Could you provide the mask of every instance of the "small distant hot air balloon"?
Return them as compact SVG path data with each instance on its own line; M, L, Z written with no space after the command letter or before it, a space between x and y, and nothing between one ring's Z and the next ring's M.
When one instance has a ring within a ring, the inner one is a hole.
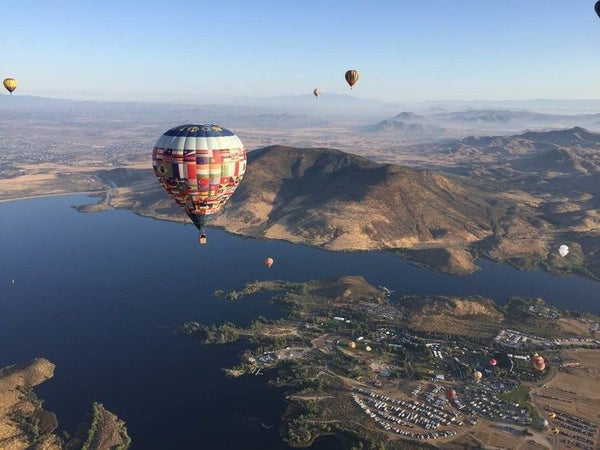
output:
M545 370L546 367L544 358L540 356L536 353L531 359L531 361L534 367L537 371L541 371Z
M497 364L497 360L494 358L492 358L489 360L489 364L492 366L496 366Z
M565 257L569 252L569 247L566 245L561 245L559 248L559 253L561 257Z
M365 348L367 352L370 352L372 350L370 346L366 346L366 348Z
M476 381L480 381L481 380L483 375L482 372L478 371L475 371L474 373L474 377Z
M544 418L540 418L540 426L544 428L548 427L549 423L547 419Z
M355 85L359 78L359 72L356 70L348 70L345 74L345 78L348 84L350 85L351 89Z
M265 259L265 265L268 269L269 268L274 264L274 259L269 257Z
M457 398L457 392L453 389L448 389L446 394L447 394L448 399L452 400Z
M350 341L349 344L348 344L351 349L355 349L356 347L356 343L354 341Z
M9 91L12 96L13 91L17 88L17 81L13 78L5 78L3 82L4 87Z
M598 1L595 5L595 10L598 16L600 17L600 1Z
M321 94L321 90L319 88L315 88L313 91L314 96L318 98L319 98Z
M559 434L560 432L561 431L557 428L553 428L552 431L553 434Z
M551 413L548 413L547 417L551 419L552 419L556 418L556 414L553 412L549 412Z

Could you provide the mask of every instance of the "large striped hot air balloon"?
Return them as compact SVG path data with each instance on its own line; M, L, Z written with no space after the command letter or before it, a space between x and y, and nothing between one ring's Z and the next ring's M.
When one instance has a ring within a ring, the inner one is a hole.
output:
M3 80L3 86L10 92L11 96L13 92L17 87L17 81L13 78L7 78Z
M206 243L206 237L203 232L203 228L210 219L214 218L235 191L242 179L246 169L246 152L240 139L232 132L217 125L195 125L187 124L170 129L160 137L153 148L152 157L154 173L165 190L190 218L201 232L200 243Z

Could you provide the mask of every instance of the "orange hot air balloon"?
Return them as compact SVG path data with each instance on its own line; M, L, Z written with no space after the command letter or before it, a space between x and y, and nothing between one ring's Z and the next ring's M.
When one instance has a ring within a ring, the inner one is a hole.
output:
M545 370L546 366L544 358L536 354L532 357L532 363L535 369L539 371L541 371Z
M271 258L269 257L265 259L265 265L268 269L269 268L274 264L274 260Z
M350 85L351 89L355 85L358 80L360 76L358 71L356 70L348 70L345 74L345 78L347 83Z
M551 419L555 419L556 418L556 414L553 412L549 412L551 413L548 413L547 417Z

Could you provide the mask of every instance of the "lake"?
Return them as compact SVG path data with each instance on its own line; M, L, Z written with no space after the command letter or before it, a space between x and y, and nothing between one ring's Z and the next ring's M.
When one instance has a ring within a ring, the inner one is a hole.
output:
M260 315L273 319L281 314L280 308L269 303L267 294L232 303L211 297L215 289L239 289L248 281L274 279L301 281L359 274L375 285L383 284L400 294L484 295L503 304L509 296L538 296L561 308L600 313L600 283L580 277L555 277L541 271L521 272L511 267L479 259L480 271L467 277L456 277L418 268L388 252L335 253L279 241L264 241L240 238L219 230L208 230L208 245L197 245L197 231L193 226L142 218L128 211L116 210L92 214L80 213L70 206L97 201L83 195L39 198L0 203L0 367L43 356L57 365L55 377L35 389L45 401L45 408L57 414L61 429L73 433L94 400L100 402L126 422L135 449L248 448L273 449L286 448L277 433L285 403L282 390L265 386L265 376L250 376L231 380L220 369L235 364L244 345L206 346L176 332L181 323L190 319L210 324L230 321L244 326ZM269 255L276 261L271 269L265 269L264 260ZM277 426L266 429L260 423Z

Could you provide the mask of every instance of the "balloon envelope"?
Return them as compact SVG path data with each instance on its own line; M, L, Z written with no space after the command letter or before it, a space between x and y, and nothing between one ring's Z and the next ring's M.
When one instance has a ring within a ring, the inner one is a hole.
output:
M600 1L598 1L595 5L595 10L598 16L600 17Z
M561 245L559 248L559 253L561 257L565 257L569 252L569 247L566 245Z
M217 125L188 125L179 126L165 132L158 140L153 148L152 157L154 173L165 190L190 218L199 230L221 210L242 181L246 168L246 152L240 139L232 132Z
M489 361L489 364L492 366L496 366L497 364L497 360L493 358L492 357Z
M17 87L17 81L13 78L7 78L3 80L3 85L12 95L12 93Z
M447 392L447 396L449 399L453 399L457 398L457 392L453 389L449 389Z
M482 377L482 373L479 371L475 371L474 376L476 380L480 380Z
M313 94L318 98L319 98L321 94L321 90L319 88L315 88L313 91Z
M355 85L359 78L359 72L355 70L348 70L345 74L345 78L347 83L349 84L351 88Z
M265 259L265 264L267 268L269 268L274 264L274 260L271 258L269 257Z
M354 341L350 341L349 343L349 347L353 349L356 348L356 343Z

